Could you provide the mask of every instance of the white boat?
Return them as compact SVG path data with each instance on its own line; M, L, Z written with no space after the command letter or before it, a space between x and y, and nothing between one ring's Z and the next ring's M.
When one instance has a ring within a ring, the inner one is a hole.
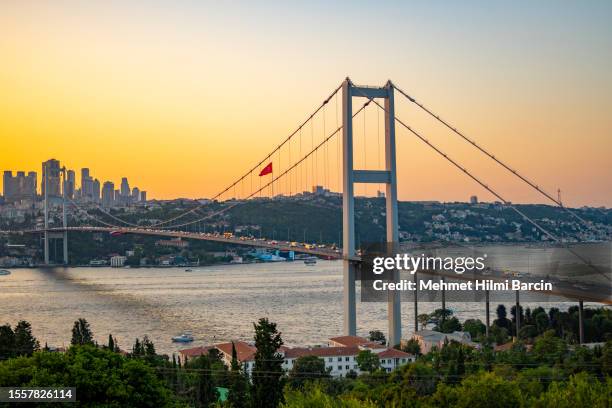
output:
M0 270L0 276L10 275L11 273L10 271L6 270Z
M192 336L191 332L183 332L181 335L172 337L172 341L175 342L185 343L192 342L194 339L193 334Z

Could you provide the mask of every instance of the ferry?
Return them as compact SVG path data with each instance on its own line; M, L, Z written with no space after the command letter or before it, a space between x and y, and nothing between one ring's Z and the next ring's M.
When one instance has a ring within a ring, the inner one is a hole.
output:
M172 337L172 342L187 343L192 342L194 339L193 334L192 336L191 332L185 332L181 334L182 335Z
M11 273L10 271L6 270L2 269L4 270L0 270L0 276L10 275Z

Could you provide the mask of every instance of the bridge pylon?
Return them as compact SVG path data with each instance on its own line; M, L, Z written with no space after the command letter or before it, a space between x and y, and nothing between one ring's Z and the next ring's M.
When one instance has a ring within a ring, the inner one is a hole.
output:
M386 185L386 239L389 244L397 243L399 239L397 193L395 126L394 99L394 88L389 80L384 87L355 86L348 77L342 84L343 126L343 268L343 298L344 320L344 335L356 335L356 303L355 264L350 260L356 253L355 242L354 183L377 183ZM384 100L385 114L385 170L377 170L355 169L353 163L353 116L352 97L379 98ZM399 344L401 340L401 309L400 294L397 290L389 294L388 305L388 340L391 345ZM399 272L395 271L393 277L394 282L399 282Z

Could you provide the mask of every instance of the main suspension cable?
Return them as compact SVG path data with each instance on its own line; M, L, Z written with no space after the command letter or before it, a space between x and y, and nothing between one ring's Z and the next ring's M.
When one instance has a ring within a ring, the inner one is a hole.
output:
M508 165L503 161L478 144L472 139L467 136L463 133L419 102L393 83L390 84L401 94L428 114L434 118L457 135L507 170L550 200L590 228L592 227L591 223L580 216L573 211L563 205L561 201L555 198L526 177Z
M342 87L342 83L337 87L332 92L297 128L266 156L234 182L211 198L209 199L213 201L220 197L242 180L249 176L252 172L256 170L269 159L278 151L309 122L310 122ZM192 213L197 209L202 207L206 204L200 204L195 207L181 214L166 220L150 225L150 227L155 227L167 224L173 221Z
M426 144L444 158L500 200L509 208L511 209L546 235L558 243L564 244L563 240L562 240L546 229L507 200L464 167L450 157L418 132L413 129L396 116L394 116L394 120L399 123L414 135ZM608 280L612 280L608 275L601 271L587 259L577 253L567 245L563 245L567 250L579 259L586 265L590 267L600 274ZM389 111L381 105L375 100L370 100L389 115Z
M212 217L223 213L243 203L250 198L251 198L258 194L265 189L284 176L314 154L343 128L343 125L340 125L328 136L317 145L311 149L311 151L305 155L299 160L297 161L283 172L275 177L266 184L260 186L258 190L254 191L243 200L236 202L225 208L215 213L199 219L184 223L164 228L164 229L177 228L192 224ZM368 98L361 108L356 111L352 116L353 119L368 106L372 99Z

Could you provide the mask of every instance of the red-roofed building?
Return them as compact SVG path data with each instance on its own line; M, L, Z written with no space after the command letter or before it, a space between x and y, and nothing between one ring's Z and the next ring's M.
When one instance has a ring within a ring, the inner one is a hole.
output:
M329 338L329 347L349 347L354 346L363 348L367 348L373 351L376 350L382 350L386 349L386 346L376 342L371 341L366 338L358 336L341 336L337 337Z
M180 350L178 353L179 361L183 366L187 361L200 356L208 353L212 346L203 347L203 346L186 349Z
M287 371L291 370L296 360L301 357L308 356L317 356L325 362L325 367L330 370L330 375L334 377L344 376L353 371L359 375L360 371L357 362L357 355L364 350L368 350L378 355L382 368L389 372L396 368L409 362L415 361L414 355L386 347L379 344L357 336L343 336L330 339L330 345L318 347L298 347L294 348L282 347L277 351L284 357L283 368ZM207 353L212 348L216 348L221 354L223 362L229 367L232 359L232 341L207 347L197 347L179 351L179 358L183 363L185 358L189 359ZM254 367L256 348L251 344L241 341L234 341L238 360L249 374Z
M241 341L234 341L233 343L236 349L237 359L240 364L245 368L248 373L250 373L254 365L254 357L257 350L254 345ZM221 352L223 362L229 367L231 366L232 356L232 342L216 344L214 347Z

